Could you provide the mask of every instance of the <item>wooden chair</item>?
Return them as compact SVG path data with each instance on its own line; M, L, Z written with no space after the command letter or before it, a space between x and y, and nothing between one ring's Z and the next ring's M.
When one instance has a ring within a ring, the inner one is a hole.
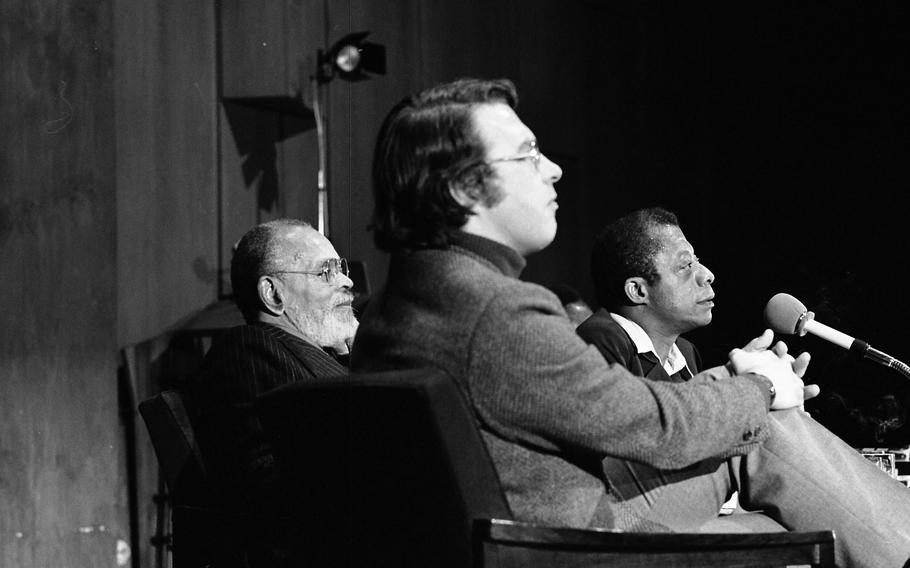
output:
M791 565L834 566L833 535L832 531L737 534L655 534L542 526L514 520L473 415L459 389L449 378L439 372L417 370L359 375L284 386L260 397L256 403L260 419L273 444L291 502L300 513L293 521L296 566L504 568L508 567L621 566L778 566Z
M190 416L188 394L178 390L165 390L139 403L138 408L148 430L168 491L166 498L170 501L171 531L168 541L172 554L173 568L244 568L246 564L240 544L243 539L243 515L227 507L209 480L208 473L195 436Z

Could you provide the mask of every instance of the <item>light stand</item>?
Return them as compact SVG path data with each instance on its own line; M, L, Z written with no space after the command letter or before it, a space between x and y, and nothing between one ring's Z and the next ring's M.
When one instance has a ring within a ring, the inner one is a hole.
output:
M369 79L367 72L384 75L386 71L385 49L383 45L363 41L370 32L357 32L348 35L339 40L328 51L318 50L316 72L311 78L313 105L317 133L318 155L317 194L317 230L324 236L329 237L329 198L326 180L326 166L327 146L324 122L320 100L322 93L321 87L332 81L336 76L348 81L359 81Z

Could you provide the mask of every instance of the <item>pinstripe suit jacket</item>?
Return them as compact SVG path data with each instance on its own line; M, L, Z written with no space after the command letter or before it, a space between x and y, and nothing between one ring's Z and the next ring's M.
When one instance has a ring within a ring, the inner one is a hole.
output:
M228 329L216 339L204 360L199 374L191 387L195 408L194 425L198 432L201 450L211 475L231 501L243 503L252 510L270 511L285 501L280 494L272 454L254 410L255 398L266 391L291 382L346 375L348 370L322 349L269 324L256 323Z

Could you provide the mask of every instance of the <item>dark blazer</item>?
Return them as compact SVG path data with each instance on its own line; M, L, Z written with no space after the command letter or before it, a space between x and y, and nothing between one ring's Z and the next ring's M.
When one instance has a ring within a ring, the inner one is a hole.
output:
M253 508L267 508L282 501L277 485L277 477L272 454L254 410L254 401L257 396L284 384L317 378L347 375L347 369L322 349L269 324L258 323L235 327L226 331L215 340L190 388L196 411L193 418L203 456L222 492L234 502Z
M688 380L691 376L682 376L684 370L669 377L653 352L639 354L632 339L619 323L614 320L606 309L601 308L579 326L576 331L584 340L598 348L608 362L617 363L624 366L634 374L653 380L677 382ZM702 367L701 358L695 346L685 338L679 337L676 344L682 353L691 372L697 374Z

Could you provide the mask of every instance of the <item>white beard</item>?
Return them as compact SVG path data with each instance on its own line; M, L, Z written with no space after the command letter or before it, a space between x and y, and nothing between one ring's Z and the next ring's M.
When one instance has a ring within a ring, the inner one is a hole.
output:
M333 306L316 310L305 310L290 306L286 311L293 326L309 341L321 347L339 349L343 346L347 346L352 339L358 327L358 322L350 305L333 305Z

